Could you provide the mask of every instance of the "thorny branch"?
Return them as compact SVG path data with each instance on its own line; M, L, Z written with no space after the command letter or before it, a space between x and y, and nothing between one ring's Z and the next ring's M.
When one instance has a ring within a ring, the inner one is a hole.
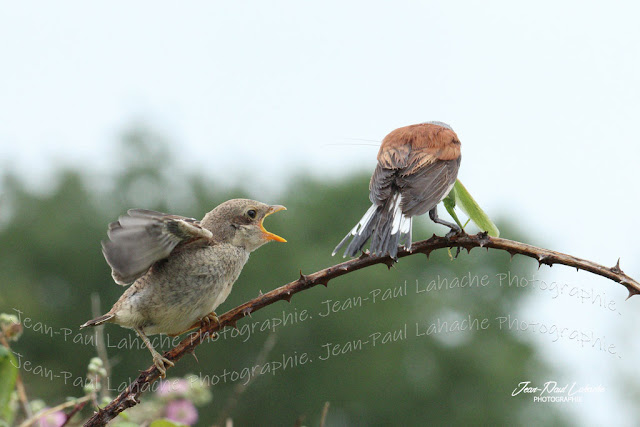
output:
M619 262L613 267L606 267L596 263L569 255L502 238L491 237L484 233L469 235L462 233L449 238L436 236L424 241L414 242L411 251L399 249L398 258L402 258L420 253L428 255L435 250L445 248L461 248L469 251L476 247L490 248L509 252L511 256L519 254L534 258L541 265L561 264L608 278L624 286L629 291L629 297L640 293L640 283L628 276L620 269ZM321 284L327 286L330 280L376 264L386 264L390 269L395 261L388 257L376 257L363 253L359 258L350 260L307 275L301 273L298 279L251 300L229 311L220 317L220 323L203 327L186 338L174 348L163 355L170 360L176 361L188 353L192 353L196 346L214 335L213 333L228 326L235 327L237 322L249 314L281 300L291 301L292 295ZM159 376L157 368L153 365L146 370L112 401L88 420L85 426L102 426L126 409L136 405L142 392L146 391Z

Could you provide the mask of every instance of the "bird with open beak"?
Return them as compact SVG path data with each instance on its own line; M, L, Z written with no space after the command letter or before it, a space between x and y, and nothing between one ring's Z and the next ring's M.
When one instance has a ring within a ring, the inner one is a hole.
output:
M120 285L132 284L106 314L83 324L81 328L109 322L135 330L152 354L153 361L164 378L167 366L173 366L173 362L157 353L146 335L163 333L173 337L217 318L214 310L226 300L250 253L270 241L287 242L283 238L265 230L263 223L264 217L287 208L279 205L269 205L248 199L234 199L221 204L205 215L201 221L189 218L141 209L133 209L108 226L108 240L102 242L103 253L112 270L113 279Z
M384 138L377 156L378 164L371 178L369 188L372 205L359 222L334 249L332 256L351 238L343 256L354 256L359 253L370 238L370 253L379 256L389 255L396 260L399 245L410 249L412 241L412 217L428 212L431 219L436 223L448 226L453 234L461 231L457 225L440 219L437 214L437 204L445 198L454 186L461 160L461 144L456 134L450 126L444 123L435 121L398 128Z

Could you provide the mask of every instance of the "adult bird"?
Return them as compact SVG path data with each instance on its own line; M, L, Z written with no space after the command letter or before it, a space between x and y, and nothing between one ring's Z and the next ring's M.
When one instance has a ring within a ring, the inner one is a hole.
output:
M399 245L410 249L412 241L412 217L429 212L430 219L439 224L446 225L451 229L450 233L456 233L461 231L457 225L440 219L437 214L437 204L447 196L455 183L461 160L461 144L456 134L450 126L441 122L435 121L398 128L384 138L377 156L378 164L371 178L369 188L372 205L362 218L337 246L333 251L332 256L351 238L343 256L354 256L361 251L370 238L370 253L380 256L388 255L396 260Z
M164 378L167 366L173 366L173 362L159 354L148 339L147 335L163 333L174 337L199 325L217 319L214 310L226 300L251 253L269 241L287 242L283 238L265 230L263 223L264 217L287 208L279 205L269 205L248 199L234 199L221 204L205 215L201 221L190 218L135 208L109 225L108 234L109 240L102 242L103 253L112 270L113 279L120 285L132 284L106 314L83 324L81 328L110 322L135 330L152 354L154 364Z

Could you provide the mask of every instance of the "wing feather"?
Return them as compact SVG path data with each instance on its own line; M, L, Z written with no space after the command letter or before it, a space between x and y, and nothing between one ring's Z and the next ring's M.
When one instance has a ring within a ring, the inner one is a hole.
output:
M178 246L195 240L211 238L212 234L209 230L202 228L199 222L192 218L166 214L159 212L140 209L130 209L128 213L109 225L108 230L109 239L102 242L103 253L112 270L112 275L117 284L128 285L146 273L153 264L169 256L172 251Z

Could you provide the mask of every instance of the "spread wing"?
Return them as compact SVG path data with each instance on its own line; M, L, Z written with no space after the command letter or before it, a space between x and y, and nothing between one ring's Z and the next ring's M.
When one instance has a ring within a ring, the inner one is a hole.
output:
M167 257L177 246L201 239L211 238L212 234L209 230L202 228L199 222L194 219L142 209L130 209L128 213L109 225L108 232L109 240L102 241L103 255L112 269L112 275L116 283L126 286L145 274L154 263Z

